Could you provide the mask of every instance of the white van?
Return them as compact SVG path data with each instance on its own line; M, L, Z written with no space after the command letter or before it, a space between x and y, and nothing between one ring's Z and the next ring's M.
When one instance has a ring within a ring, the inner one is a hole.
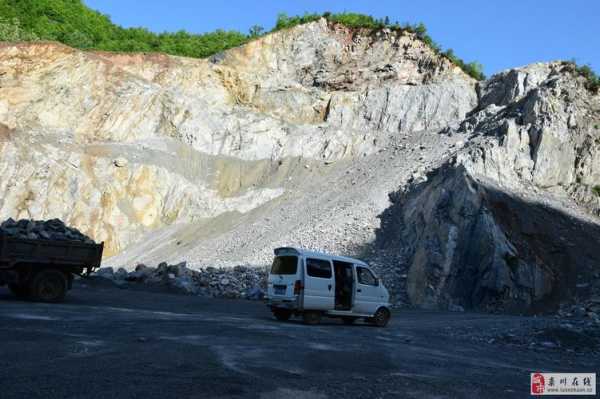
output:
M276 318L283 321L287 320L293 315L301 315L306 324L318 324L322 316L341 318L348 325L360 318L383 328L391 317L388 291L365 262L360 260L288 247L274 249L275 256L268 279L267 303Z

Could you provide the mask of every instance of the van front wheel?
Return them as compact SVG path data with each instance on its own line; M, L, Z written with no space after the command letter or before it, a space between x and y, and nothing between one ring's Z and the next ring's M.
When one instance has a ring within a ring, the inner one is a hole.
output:
M377 326L378 327L385 327L388 323L391 316L390 311L383 307L378 309L370 320L370 322Z
M314 325L319 324L321 317L321 313L317 311L305 311L303 314L303 322L306 324L310 325Z
M273 313L275 318L280 321L285 321L289 320L292 314L293 313L289 310L285 309L273 309L272 311Z

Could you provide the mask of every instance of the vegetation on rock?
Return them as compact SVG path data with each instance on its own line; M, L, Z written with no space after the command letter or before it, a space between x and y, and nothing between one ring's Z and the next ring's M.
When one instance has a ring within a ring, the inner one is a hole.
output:
M596 92L600 91L600 77L593 71L589 65L585 65L581 66L575 66L578 73L586 78L586 87L590 90Z
M156 34L144 28L123 28L111 22L110 17L87 7L81 0L0 0L0 41L18 41L51 40L60 42L76 48L131 52L135 51L152 52L162 52L174 55L203 58L233 47L239 46L266 33L264 28L255 24L247 34L233 31L218 30L203 34L192 34L182 30L177 32ZM398 31L411 31L438 53L446 57L475 79L481 80L485 78L481 64L475 62L467 63L455 55L451 49L442 52L441 47L428 35L424 24L418 25L391 23L388 17L376 19L369 15L347 12L342 13L306 14L300 16L279 15L272 32L315 21L323 17L332 22L355 28L378 30L386 28Z
M452 49L445 50L430 37L423 23L416 24L393 22L388 17L377 19L371 16L352 12L316 14L311 13L295 16L289 16L283 13L278 16L275 26L270 32L266 32L262 26L256 25L252 26L247 35L237 31L218 30L202 34L192 34L182 30L175 32L154 33L144 28L124 28L113 23L109 16L89 8L80 0L0 0L0 41L24 41L47 40L57 41L76 48L131 52L137 51L148 52L163 52L168 54L200 58L207 57L230 48L239 46L265 34L326 18L329 22L341 24L355 29L406 31L413 33L437 53L445 57L458 66L466 73L477 80L485 79L482 65L477 62L467 62L456 56ZM578 66L575 62L571 61L577 73L586 78L586 87L593 92L600 91L600 77L587 65Z
M466 73L477 80L482 80L486 78L483 72L483 66L477 62L473 62L467 63L455 55L452 48L442 52L442 47L432 39L423 23L415 24L406 23L402 24L398 22L391 23L389 17L382 19L376 19L371 16L362 14L347 12L335 14L327 12L323 14L305 14L302 16L288 16L283 13L279 14L276 24L273 31L290 28L294 26L310 22L315 21L322 17L333 23L338 23L352 28L365 29L376 31L383 29L388 29L399 32L406 31L416 34L418 38L424 42L429 46L437 53L445 57L458 66Z
M0 41L32 41L39 40L38 36L31 32L26 31L21 27L20 22L16 17L11 19L0 19Z
M182 30L177 32L156 34L144 28L124 28L112 23L109 16L93 10L84 5L81 0L0 0L0 41L17 41L50 40L61 42L75 48L114 51L125 51L162 52L174 55L203 58L233 47L239 46L266 33L262 26L254 25L247 34L233 31L218 30L203 34L191 34ZM344 13L305 14L301 16L279 15L272 32L315 21L323 17L329 21L353 28L376 30L387 28L392 30L413 32L436 52L446 57L475 79L481 80L485 78L481 64L475 62L467 63L455 56L451 49L442 52L441 47L428 35L424 24L413 25L409 24L390 23L389 18L376 19L371 16L357 13L344 12Z
M569 71L577 75L581 76L585 78L585 88L594 93L600 93L600 77L592 69L589 65L578 65L575 59L572 59L564 62L564 63ZM593 127L597 128L597 124Z
M244 44L255 34L261 32L254 30L249 36L236 31L218 30L204 34L193 34L183 31L156 34L144 28L124 28L112 23L109 16L90 9L79 0L0 0L0 41L54 40L76 48L127 52L131 51L160 52L191 57L206 57L224 50Z
M51 40L60 42L76 48L131 52L135 51L152 52L163 52L168 54L200 58L207 57L230 48L239 46L268 32L258 25L251 27L248 34L235 31L218 30L202 34L192 34L182 30L175 32L154 33L144 28L124 28L113 23L108 16L89 8L80 0L0 0L0 41L20 41ZM295 16L289 16L283 13L279 15L272 32L315 21L323 17L333 23L338 23L353 28L374 30L389 29L395 31L406 31L414 33L437 53L445 57L458 66L466 73L477 80L485 79L482 65L477 62L467 62L456 56L452 49L443 50L428 34L425 26L421 23L417 24L390 22L389 16L378 20L371 16L352 12L334 13L327 12L323 14L311 13ZM586 88L597 93L600 89L600 77L587 65L579 66L572 62L577 72L586 78Z

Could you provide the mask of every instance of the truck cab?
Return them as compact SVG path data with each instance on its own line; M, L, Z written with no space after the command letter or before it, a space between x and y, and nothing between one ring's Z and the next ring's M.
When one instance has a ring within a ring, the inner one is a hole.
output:
M388 292L382 282L367 264L361 260L290 247L282 247L274 250L275 255L268 279L267 302L277 320L286 320L295 315L301 316L306 324L317 324L322 316L340 318L348 325L360 318L381 327L386 325L391 316Z

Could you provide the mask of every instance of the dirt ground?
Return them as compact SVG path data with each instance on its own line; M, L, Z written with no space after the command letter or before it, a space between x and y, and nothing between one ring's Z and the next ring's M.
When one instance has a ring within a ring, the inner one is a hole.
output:
M599 372L600 351L593 335L576 335L577 345L547 345L547 336L557 332L554 319L463 313L413 311L397 311L387 328L377 328L363 323L347 326L335 319L325 319L320 326L305 326L298 320L277 322L262 302L212 299L157 292L137 291L96 284L77 285L63 304L41 304L17 300L0 287L0 384L3 398L275 398L521 398L529 396L530 373L535 371L560 372ZM543 337L533 343L525 337L533 335Z

